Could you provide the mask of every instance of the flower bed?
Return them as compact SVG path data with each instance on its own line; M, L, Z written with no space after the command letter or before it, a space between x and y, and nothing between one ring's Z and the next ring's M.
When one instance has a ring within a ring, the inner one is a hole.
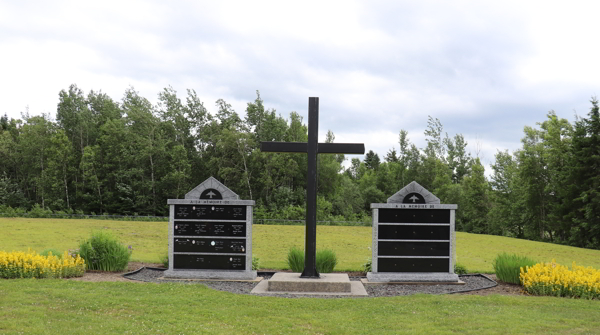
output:
M539 263L531 267L521 268L520 280L527 293L535 295L548 295L566 297L572 297L590 299L600 299L600 271L590 267L577 266L574 261L570 271L568 267L558 264L554 260L549 263Z
M78 255L74 257L65 252L61 258L51 254L45 257L30 250L27 252L19 252L15 251L11 252L0 251L0 278L61 278L78 277L83 276L85 269L85 261Z

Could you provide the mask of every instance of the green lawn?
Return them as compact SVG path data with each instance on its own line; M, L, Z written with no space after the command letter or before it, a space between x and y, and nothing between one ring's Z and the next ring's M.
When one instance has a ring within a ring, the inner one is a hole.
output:
M320 298L303 298L295 299L241 295L215 291L200 284L162 284L126 282L108 282L94 283L65 280L30 279L0 280L0 334L113 334L117 333L180 334L199 333L222 334L284 333L329 334L402 333L435 334L459 333L470 334L583 334L600 333L600 301L546 297L445 295L441 296L418 295L409 297L324 299ZM133 261L157 262L167 248L167 223L90 220L0 218L0 251L54 248L61 250L76 248L79 241L88 237L93 230L106 229L114 232L124 244L134 246ZM514 252L542 260L554 259L569 266L571 261L600 268L600 251L575 248L493 236L457 233L457 259L471 270L490 272L492 259L500 252ZM346 227L318 226L318 248L333 248L340 259L340 269L358 270L370 255L371 231L370 227ZM268 226L256 225L254 229L254 254L261 258L263 268L285 268L284 258L289 246L303 246L303 226Z
M0 237L0 250L8 251L33 249L39 252L47 248L54 248L61 251L77 248L79 241L89 237L92 231L100 229L109 229L126 245L132 245L134 249L131 260L158 263L161 255L166 254L168 243L167 235L168 222L116 221L84 219L52 219L0 218L0 226L2 230ZM579 265L592 266L600 270L600 250L592 250L496 236L471 234L458 232L456 241L457 260L471 272L493 273L492 262L497 254L503 252L516 253L530 257L539 261L549 261L553 259L562 264L570 266L572 261L576 261ZM336 271L358 271L371 255L371 227L317 226L317 249L330 248L336 252L339 261ZM304 247L304 226L284 226L254 225L253 230L253 254L261 259L261 268L280 269L286 268L285 259L288 249L292 246Z
M19 251L31 249L40 252L47 248L52 248L62 251L78 248L80 242L90 237L91 233L95 230L107 229L115 234L124 245L131 245L134 249L132 256L133 261L153 262L158 263L162 253L167 253L168 243L168 222L119 221L84 219L53 219L21 218L0 218L0 225L2 233L0 237L0 250L9 251L15 250Z
M221 334L276 334L285 333L328 334L410 333L425 334L445 334L450 333L473 334L583 334L599 333L600 325L600 301L593 301L545 297L481 296L449 295L439 296L419 295L408 297L380 298L348 298L338 299L304 298L296 299L239 295L211 290L200 284L152 284L107 282L91 283L62 280L0 280L0 334L194 334L198 333Z

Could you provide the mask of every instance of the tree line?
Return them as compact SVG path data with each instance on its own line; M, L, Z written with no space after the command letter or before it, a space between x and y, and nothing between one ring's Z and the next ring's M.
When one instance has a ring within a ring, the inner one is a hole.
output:
M63 213L135 215L168 215L167 198L181 198L196 185L210 176L214 176L243 198L256 200L255 219L303 220L305 216L306 156L301 154L267 153L259 151L260 141L307 142L307 127L298 113L290 112L287 118L266 107L257 90L255 100L247 103L244 119L223 99L216 100L217 113L210 114L194 90L188 90L184 100L170 86L158 94L158 102L155 106L132 88L126 90L120 102L101 92L91 91L86 94L74 84L59 93L55 121L49 115L31 116L25 114L19 119L0 117L0 211L42 209ZM318 155L318 220L370 223L370 204L382 202L413 180L425 187L446 203L459 204L455 224L459 231L510 236L592 248L600 248L600 124L597 99L591 99L592 107L587 118L579 118L572 124L551 111L537 127L524 127L523 147L512 153L505 151L496 153L490 179L486 178L482 162L467 151L467 143L461 133L451 136L444 132L440 120L430 117L425 131L426 147L420 148L410 142L407 131L400 129L398 141L382 159L371 150L362 159L352 158L349 168L343 168L344 155ZM335 136L330 130L326 136L326 142L334 142Z

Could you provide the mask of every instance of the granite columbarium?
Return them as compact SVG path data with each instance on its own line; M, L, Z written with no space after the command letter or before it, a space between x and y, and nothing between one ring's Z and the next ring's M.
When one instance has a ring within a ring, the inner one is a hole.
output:
M368 282L459 283L459 277L454 272L455 246L455 211L458 205L452 204L440 204L440 199L414 181L389 198L386 203L371 203L373 221L372 236L372 272L367 273Z
M214 178L210 177L185 195L185 199L169 199L168 204L170 208L169 223L169 268L163 275L167 278L198 279L254 280L257 275L252 269L252 220L254 201L250 200L240 200L238 195Z

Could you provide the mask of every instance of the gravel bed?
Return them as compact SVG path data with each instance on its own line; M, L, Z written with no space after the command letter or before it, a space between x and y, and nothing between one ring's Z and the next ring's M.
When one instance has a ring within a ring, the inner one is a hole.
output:
M482 275L462 275L458 277L466 283L463 285L390 285L385 284L379 285L364 285L369 297L379 297L402 296L417 294L448 294L479 290L489 288L496 286L496 282ZM145 282L166 283L195 284L201 284L216 290L229 292L239 294L250 294L251 291L259 282L215 281L186 280L178 279L166 279L162 278L164 269L150 268L145 267L138 270L122 275L128 279ZM316 297L312 295L283 294L268 294L274 296L293 298L306 297ZM358 298L349 296L317 296L320 298ZM258 274L265 279L269 279L273 273ZM362 277L350 277L350 281L358 281Z

